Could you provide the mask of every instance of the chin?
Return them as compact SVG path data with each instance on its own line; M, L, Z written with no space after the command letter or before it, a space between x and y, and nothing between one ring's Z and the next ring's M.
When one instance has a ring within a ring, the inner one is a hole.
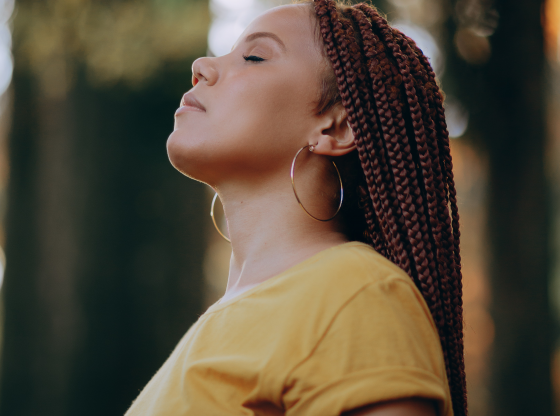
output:
M249 175L253 177L265 171L270 170L272 155L264 155L258 151L259 144L255 144L249 140L241 140L242 134L232 134L224 140L223 135L203 133L197 134L191 131L184 131L174 130L167 140L167 153L172 166L187 177L214 187L226 179L230 180L235 177L239 178ZM250 136L245 133L245 137Z
M168 138L166 147L169 160L173 167L186 176L192 179L202 182L207 183L202 167L201 161L205 159L198 148L192 145L194 141L187 140L173 132ZM191 143L190 147L187 143Z

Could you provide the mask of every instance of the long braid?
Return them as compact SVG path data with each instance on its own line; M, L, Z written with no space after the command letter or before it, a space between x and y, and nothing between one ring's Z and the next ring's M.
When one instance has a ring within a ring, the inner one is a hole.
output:
M391 178L390 168L387 164L385 156L385 149L381 136L378 116L375 111L370 100L372 94L370 84L366 75L367 71L360 76L361 81L358 85L358 90L365 104L364 121L369 127L366 132L367 137L364 139L367 154L371 155L376 173L372 176L371 174L366 176L371 180L375 177L376 185L380 191L380 195L375 195L376 198L385 202L385 207L379 202L375 204L375 214L386 225L385 230L385 237L396 242L396 247L402 249L402 244L407 242L398 232L397 227L393 226L388 230L389 224L393 218L387 220L385 213L390 205L397 211L400 209L395 198L396 193L392 186L392 180L390 183L390 191L391 197L387 194L387 190L383 183L382 175L388 178ZM374 34L370 32L363 39L363 44L375 43ZM395 263L401 263L401 267L406 270L410 269L408 258L404 257ZM391 250L391 257L396 259L398 257ZM374 57L370 54L369 58ZM403 250L396 250L399 252Z
M408 273L419 288L429 307L440 335L455 415L467 415L467 409L463 351L462 291L459 246L459 221L448 135L442 103L443 97L437 86L435 75L427 59L412 40L390 27L384 18L371 6L361 4L351 7L338 5L332 0L315 0L314 4L326 52L332 66L339 94L353 132L364 177L364 184L356 184L367 226L367 240L373 247Z
M449 193L448 200L451 209L453 233L455 244L454 248L456 259L457 272L459 276L461 275L459 242L460 238L459 223L459 219L454 180L454 176L452 170L452 161L450 152L449 135L445 118L443 104L443 97L437 86L436 77L428 60L411 38L406 38L412 47L417 54L418 58L426 70L430 84L434 90L433 96L436 104L436 121L438 130L439 138L438 144L440 153L442 157L445 174L446 184Z
M456 198L456 192L453 177L451 157L449 149L449 137L445 121L442 95L437 86L435 75L427 59L422 53L413 40L403 35L404 39L412 48L423 68L418 67L426 81L426 89L430 91L429 97L433 106L438 137L437 146L433 153L440 151L444 155L441 159L441 168L444 173L445 183L441 184L441 188L448 191L449 195L445 194L445 201L442 201L442 223L445 227L449 249L451 274L452 292L449 287L449 298L453 300L455 312L451 315L454 319L455 332L458 336L456 355L463 357L463 332L462 309L462 291L459 246L458 213ZM465 378L464 365L458 368L461 380ZM450 224L448 202L451 207L452 222ZM466 401L466 394L463 399Z
M438 327L440 330L440 336L444 345L447 343L447 336L444 330L444 319L441 307L441 303L435 270L430 270L430 276L426 279L428 272L427 270L424 275L420 274L420 285L435 318L438 322ZM403 160L398 144L393 149L398 154L392 158L393 162L392 165L396 172L397 184L400 188L400 200L403 204L404 209L413 210L416 208L411 204L407 207L404 203L410 193L410 188L405 189L403 186L402 176L398 171L396 160ZM406 132L402 119L402 115L395 95L393 92L391 102L388 106L396 112L396 124L402 128L402 132L400 137L395 138L395 136L389 139L394 143L400 138L404 143L405 148L409 146L406 142ZM352 10L352 14L358 21L363 32L368 33L368 28L371 33L371 27L360 11L356 10ZM412 190L417 190L417 197L420 197L418 189L414 167L410 153L408 153L409 173L405 178L413 176ZM381 103L377 103L379 108L387 107L386 97L384 95ZM416 224L412 224L410 221L407 225L409 230L414 228ZM364 48L367 52L366 36L364 36ZM387 63L387 59L383 57L379 61ZM428 242L428 236L424 234L423 239ZM424 257L427 253L421 252L419 257ZM443 348L445 356L448 349ZM391 71L385 71L390 77ZM421 222L425 222L425 217L423 217ZM372 67L375 68L379 67L379 64ZM388 118L392 117L388 111ZM430 253L428 245L428 253ZM414 254L418 255L418 251ZM418 243L413 241L413 244ZM428 279L432 279L430 282ZM387 123L385 119L386 124L391 124Z
M456 261L457 273L460 278L461 274L461 262L459 242L460 241L459 220L457 201L457 196L454 181L454 177L452 169L453 165L450 150L449 135L445 118L443 104L443 98L441 93L438 89L434 95L434 99L436 103L437 117L437 121L440 135L438 143L440 152L444 163L446 175L446 183L449 194L448 200L451 208L452 223L454 242L454 252ZM419 58L427 70L431 84L436 85L435 74L427 59L416 46L412 40L409 40L420 53ZM458 281L460 284L461 280L459 277Z
M385 125L394 127L385 129L389 135L387 144L393 154L391 158L391 164L395 173L395 179L399 192L399 199L404 212L409 213L405 218L405 222L412 245L418 270L418 280L435 318L442 324L443 318L441 311L438 288L432 283L437 281L434 261L428 263L429 268L423 268L418 267L430 251L430 243L426 234L422 235L414 230L419 228L428 229L425 225L426 218L423 214L423 206L420 202L421 208L417 215L415 206L410 203L413 198L421 199L414 162L409 150L410 146L406 132L405 123L403 119L402 108L398 99L398 90L391 83L392 67L382 50L379 61L381 65L385 64L385 70L380 72L385 74L391 90L389 97L383 92L386 88L381 83L379 89L382 93L377 95L381 98L377 103L380 114L383 110L387 117L385 121ZM371 31L371 25L361 17L362 13L356 10L351 13L362 22L360 24ZM427 243L427 250L416 250L419 237ZM376 69L380 65L374 65L372 69ZM405 161L404 165L398 161Z
M442 306L439 280L433 257L428 229L425 224L426 220L425 216L421 216L421 221L423 224L423 236L418 232L415 234L417 239L421 238L426 244L426 251L431 260L429 275L427 269L421 277L419 285L424 296L436 321L442 344L445 361L448 362L448 348L454 344L453 335L447 328L445 316L449 316L449 307L445 308ZM407 177L413 177L413 182L411 185L412 191L415 191L415 196L417 200L417 205L423 209L422 197L419 190L415 168L410 151L410 146L406 140L406 129L403 132L405 146L409 149L406 153L409 164L409 172ZM437 220L435 191L431 188L431 192L426 192L428 201L431 196L431 203L427 209L430 215L430 224L437 227ZM394 97L392 108L396 110L397 117L398 122L404 123L402 114L398 100ZM395 52L396 46L392 39L386 39L390 35L386 29L384 35L388 44ZM416 128L415 133L425 142L425 136L422 130ZM434 244L437 249L440 235L436 231ZM405 80L410 86L412 82L409 74L405 74ZM446 365L447 372L450 379L452 366ZM409 210L417 211L415 204L410 204ZM399 53L399 59L404 60L398 49L395 54ZM439 259L441 264L441 250L436 250L439 254ZM440 264L439 277L444 269ZM420 175L426 174L426 165ZM402 160L402 156L398 154L396 160ZM424 149L419 149L427 153L427 149L424 143ZM420 256L426 256L426 252L421 252ZM360 14L353 12L354 15L359 18ZM423 152L419 152L421 161ZM444 309L446 309L447 314L444 314ZM410 230L411 224L407 224Z
M462 309L462 291L461 262L459 244L460 235L458 210L456 196L449 143L449 136L445 119L443 105L443 97L437 86L435 75L427 59L412 40L407 39L417 54L421 63L426 70L431 87L436 110L436 117L438 132L438 147L442 157L442 169L445 173L445 186L449 193L446 197L445 212L445 218L448 231L452 257L452 272L453 294L452 298L454 302L455 312L455 332L458 337L458 349L457 353L461 358L463 355L463 332ZM447 201L451 209L452 222L449 225L449 215ZM464 365L460 368L461 374L461 378L465 380ZM466 403L466 391L463 391L464 400Z
M387 190L382 180L378 180L375 185L373 178L380 179L380 167L378 162L372 166L370 156L375 157L374 148L366 149L360 126L355 120L355 112L350 110L348 117L354 133L360 159L365 175L369 192L371 196L376 213L387 210L392 206L387 195ZM334 43L331 23L326 1L317 1L315 5L327 53L331 61L339 89L342 102L345 108L351 109L353 105L351 101L351 97L343 69L347 62L341 63L338 53L338 49ZM381 225L383 229L383 236L386 241L390 241L394 246L396 237L392 236L397 227L394 223L394 218L385 218L381 216ZM393 252L388 252L389 259L397 263L397 259L390 254ZM378 191L380 192L380 197L376 196ZM373 134L379 134L376 129ZM343 36L339 32L338 37ZM348 55L342 57L348 59ZM377 189L376 185L381 185ZM368 217L368 226L370 220Z
M456 274L455 257L453 240L446 195L444 191L444 187L437 140L437 132L431 114L436 116L434 95L434 91L428 74L417 58L418 50L413 51L409 44L409 39L402 37L402 44L411 58L413 71L419 78L424 80L426 88L422 87L422 104L425 117L430 125L430 139L429 143L434 161L434 170L437 174L436 180L438 192L440 196L440 203L438 207L438 212L440 221L439 228L440 239L442 246L438 253L439 257L450 259L448 268L451 272L451 277ZM452 310L451 299L461 300L461 296L453 295L458 288L451 286L448 271L442 275L442 284L443 290L446 294L445 311L455 329L460 329L452 332L454 334L462 334L462 311L459 315ZM455 336L456 340L451 344L453 355L463 357L463 338ZM460 360L454 360L456 366L451 370L455 372L455 379L464 379L464 366ZM450 279L459 284L460 279ZM454 389L460 389L460 385L456 385ZM442 262L442 266L447 266L446 262Z
M453 237L452 244L452 254L456 260L457 273L460 275L459 233L458 213L456 197L456 192L454 183L451 158L449 146L449 136L445 119L443 105L443 97L437 86L435 74L427 59L422 53L413 40L403 35L411 46L425 71L426 83L426 88L431 92L428 97L432 102L432 106L435 110L435 116L436 128L438 136L437 146L438 146L437 152L442 155L441 160L441 166L444 182L441 186L444 193L445 203L445 224L449 227L449 209L447 204L451 205L452 225L452 233Z
M405 256L399 254L406 252L403 248L403 241L407 244L407 240L403 238L402 230L404 225L403 217L401 214L401 208L397 201L399 194L393 185L394 180L393 172L383 157L381 165L384 172L387 178L391 178L389 182L389 193L383 193L381 198L387 200L385 204L386 209L390 207L398 213L395 217L389 216L392 246L398 248L390 253L394 262L398 264L410 274L414 272L411 268L409 259ZM356 82L349 82L350 95L355 98L355 105L345 106L345 108L350 117L357 113L363 117L363 111L360 107L360 92ZM338 30L338 43L342 49L348 49L347 46L356 51L354 36L351 26L349 26L345 34L343 30ZM359 62L352 53L347 53L343 55L344 68L348 79L355 81L356 74L354 68L358 66ZM385 155L389 150L384 147L385 143L382 139L378 128L376 128L376 137L380 154ZM341 23L338 15L336 9L331 8L331 19L338 22L340 28ZM377 118L382 129L386 126L387 122L382 113ZM366 145L371 153L375 147ZM378 123L375 119L370 118L374 125ZM339 84L339 89L345 88ZM367 125L365 125L363 130L367 130Z
M438 222L434 216L432 221L434 236L438 243L437 252L439 271L441 278L441 289L444 294L443 299L445 316L450 320L455 321L456 316L451 306L451 295L449 277L449 269L453 270L455 261L450 242L451 233L447 201L439 155L439 150L437 142L437 133L434 121L435 111L434 106L433 91L428 74L420 62L416 53L409 45L409 39L405 37L399 32L394 29L393 34L401 48L408 57L412 74L417 79L421 79L423 83L416 83L419 101L422 108L422 113L424 124L427 128L427 141L433 161L432 167L434 172L434 186L439 198L434 200L436 204ZM450 345L456 350L457 339ZM450 266L445 260L450 259ZM452 337L455 332L451 332Z

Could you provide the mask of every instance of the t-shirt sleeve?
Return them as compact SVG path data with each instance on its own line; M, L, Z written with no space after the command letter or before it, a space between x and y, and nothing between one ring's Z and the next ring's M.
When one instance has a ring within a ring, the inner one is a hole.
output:
M444 362L438 334L426 304L412 282L408 277L395 276L366 285L340 308L320 340L308 356L293 369L286 380L283 399L287 416L335 416L343 412L371 404L397 399L414 397L431 399L437 401L440 416L452 416Z

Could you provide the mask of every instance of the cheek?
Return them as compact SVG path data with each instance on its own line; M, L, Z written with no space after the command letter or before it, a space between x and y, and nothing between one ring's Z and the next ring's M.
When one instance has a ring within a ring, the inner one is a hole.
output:
M227 137L224 141L224 145L228 150L232 163L247 170L248 173L256 173L263 174L280 170L284 171L293 156L293 150L304 137L308 127L301 104L294 102L294 97L283 91L267 91L267 93L251 99L232 112L229 118Z
M289 148L293 145L300 142L303 136L310 130L311 112L310 100L302 90L292 83L288 76L284 75L282 78L271 76L262 83L255 82L240 89L235 101L224 110L223 114L227 114L228 125L232 141L239 145L245 144L255 146L265 144L273 147L275 151L279 151L283 148Z
M209 89L206 97L209 104L207 113L186 113L178 117L175 131L170 135L167 145L169 158L174 167L188 176L211 184L231 175L245 175L265 174L279 169L284 170L310 130L312 109L312 100L301 86L295 85L290 77L285 74L282 78L270 76L260 83L258 79L253 79L248 82L233 79L223 83L219 88Z

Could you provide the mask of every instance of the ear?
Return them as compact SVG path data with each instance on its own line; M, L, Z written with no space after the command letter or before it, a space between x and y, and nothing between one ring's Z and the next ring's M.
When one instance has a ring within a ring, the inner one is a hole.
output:
M314 153L329 156L342 156L349 153L355 149L356 145L354 141L354 135L348 121L347 115L345 110L341 105L337 105L332 109L321 115L316 132L313 138L315 142L309 144L314 145Z

